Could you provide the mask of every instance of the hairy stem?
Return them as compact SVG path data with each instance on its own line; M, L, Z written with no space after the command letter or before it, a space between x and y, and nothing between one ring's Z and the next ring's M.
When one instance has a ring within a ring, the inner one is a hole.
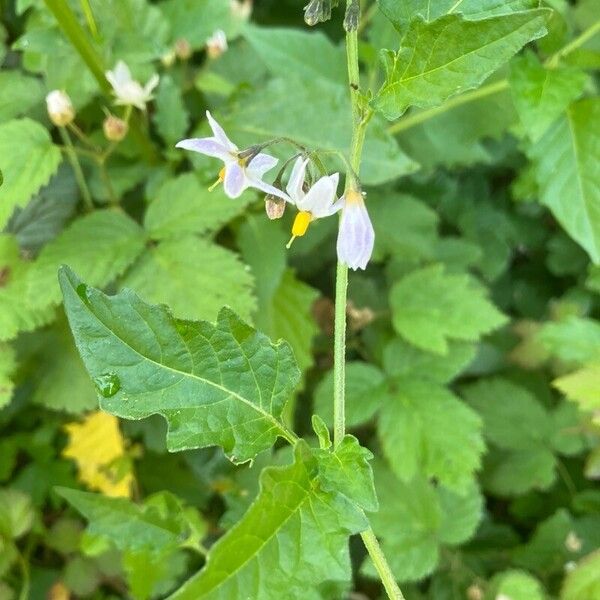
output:
M348 266L338 261L336 276L336 286L334 338L334 448L341 443L345 433L345 363L346 341L346 322ZM346 175L346 190L353 188L359 190L360 186L358 179L363 148L367 127L372 114L370 110L365 110L361 107L360 86L360 76L358 58L358 37L356 29L346 33L347 60L352 112L352 139L349 157L349 164ZM385 589L390 600L405 600L399 588L372 529L368 528L361 536ZM347 0L347 7L351 6L353 0Z
M59 131L65 145L65 149L75 175L76 180L86 206L86 209L90 211L94 209L94 205L87 185L73 144L67 130L63 127L59 127Z

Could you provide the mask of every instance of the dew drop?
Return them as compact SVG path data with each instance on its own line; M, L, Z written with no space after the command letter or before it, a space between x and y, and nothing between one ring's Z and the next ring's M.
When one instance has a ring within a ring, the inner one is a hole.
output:
M119 377L114 373L104 373L94 378L94 382L99 392L103 397L108 398L113 396L121 389L121 383Z

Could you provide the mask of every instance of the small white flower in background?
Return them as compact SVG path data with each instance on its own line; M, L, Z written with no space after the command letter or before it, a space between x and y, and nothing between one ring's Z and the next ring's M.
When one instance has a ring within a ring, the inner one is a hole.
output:
M215 59L222 55L228 48L227 38L225 32L219 29L214 32L206 41L206 47L209 58Z
M251 16L253 4L252 0L230 0L231 14L236 18L243 20L248 20Z
M338 259L354 270L365 269L373 251L375 234L361 193L350 189L342 199L343 206L338 235L337 244Z
M138 82L132 79L131 73L128 67L123 61L119 61L113 71L109 71L105 73L107 79L112 86L116 97L116 105L129 105L137 107L141 110L145 110L146 103L152 99L152 93L158 84L159 80L159 76L154 74L144 87Z
M70 98L64 91L57 90L53 90L46 96L47 112L52 123L58 126L64 126L72 122L75 116L75 111Z
M262 180L265 174L277 165L278 159L265 153L261 153L246 155L246 152L240 152L238 147L230 141L224 131L207 110L206 115L213 133L213 137L185 139L177 143L176 147L197 152L202 154L220 159L224 162L224 166L219 173L217 181L208 189L212 191L218 184L223 183L225 192L230 198L237 198L248 188L255 188L278 197L288 200L287 194Z
M295 218L292 228L292 237L287 245L288 249L295 238L303 236L306 232L310 223L314 220L332 215L342 207L342 201L335 202L339 177L338 173L320 178L306 193L304 189L305 174L308 161L298 157L295 163L286 188L289 196L288 201L295 205L299 211Z

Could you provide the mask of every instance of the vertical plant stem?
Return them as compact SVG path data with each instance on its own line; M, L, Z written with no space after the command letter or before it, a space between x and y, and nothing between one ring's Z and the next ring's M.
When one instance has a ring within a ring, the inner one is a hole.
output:
M346 319L348 267L338 261L336 276L336 284L334 346L334 446L339 445L345 433L345 367ZM346 181L346 191L353 188L360 191L359 175L362 152L367 128L372 112L361 108L360 83L360 75L358 59L358 32L354 30L346 33L346 50L352 112L352 137ZM373 531L370 526L361 536L389 598L393 600L405 600L399 588ZM354 0L347 0L347 7L351 6Z
M67 155L73 169L77 183L82 195L87 210L91 211L95 208L79 162L78 158L67 130L63 127L58 127L59 131L65 145Z
M86 19L89 28L91 33L95 40L98 40L99 37L98 30L92 9L89 0L79 0Z

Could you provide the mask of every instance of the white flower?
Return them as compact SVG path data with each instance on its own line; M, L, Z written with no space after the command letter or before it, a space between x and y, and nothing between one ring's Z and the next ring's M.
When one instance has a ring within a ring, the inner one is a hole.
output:
M306 193L304 189L304 184L306 168L309 159L298 158L295 163L286 188L289 196L288 201L295 205L299 211L295 218L292 228L292 237L287 246L289 248L294 239L305 234L310 223L316 219L332 215L342 207L341 201L334 202L339 179L338 173L320 178Z
M47 111L52 123L58 126L64 126L72 122L75 116L75 111L68 95L64 91L56 90L52 90L46 97Z
M175 147L193 151L222 160L225 166L220 171L217 181L208 189L213 190L219 183L223 182L225 193L231 198L237 198L249 187L255 188L278 197L288 200L287 194L262 180L263 176L278 163L277 159L265 153L258 153L254 155L245 156L234 143L230 141L224 131L207 110L206 115L214 135L207 138L196 138L181 140Z
M219 29L214 32L206 41L206 45L208 56L213 59L217 58L223 54L228 48L227 38L225 32Z
M252 0L244 0L240 2L239 0L230 0L230 5L231 13L234 17L244 21L248 20L252 12Z
M123 61L119 61L113 71L109 71L105 73L107 79L112 86L116 97L116 105L131 105L145 111L146 103L152 99L152 93L158 84L159 80L159 76L155 73L143 87L139 82L132 79L131 73L128 67Z
M340 223L337 242L337 249L338 259L354 270L359 269L365 269L372 254L375 236L372 224L365 205L362 194L354 190L349 190L341 200L343 204L343 208Z

